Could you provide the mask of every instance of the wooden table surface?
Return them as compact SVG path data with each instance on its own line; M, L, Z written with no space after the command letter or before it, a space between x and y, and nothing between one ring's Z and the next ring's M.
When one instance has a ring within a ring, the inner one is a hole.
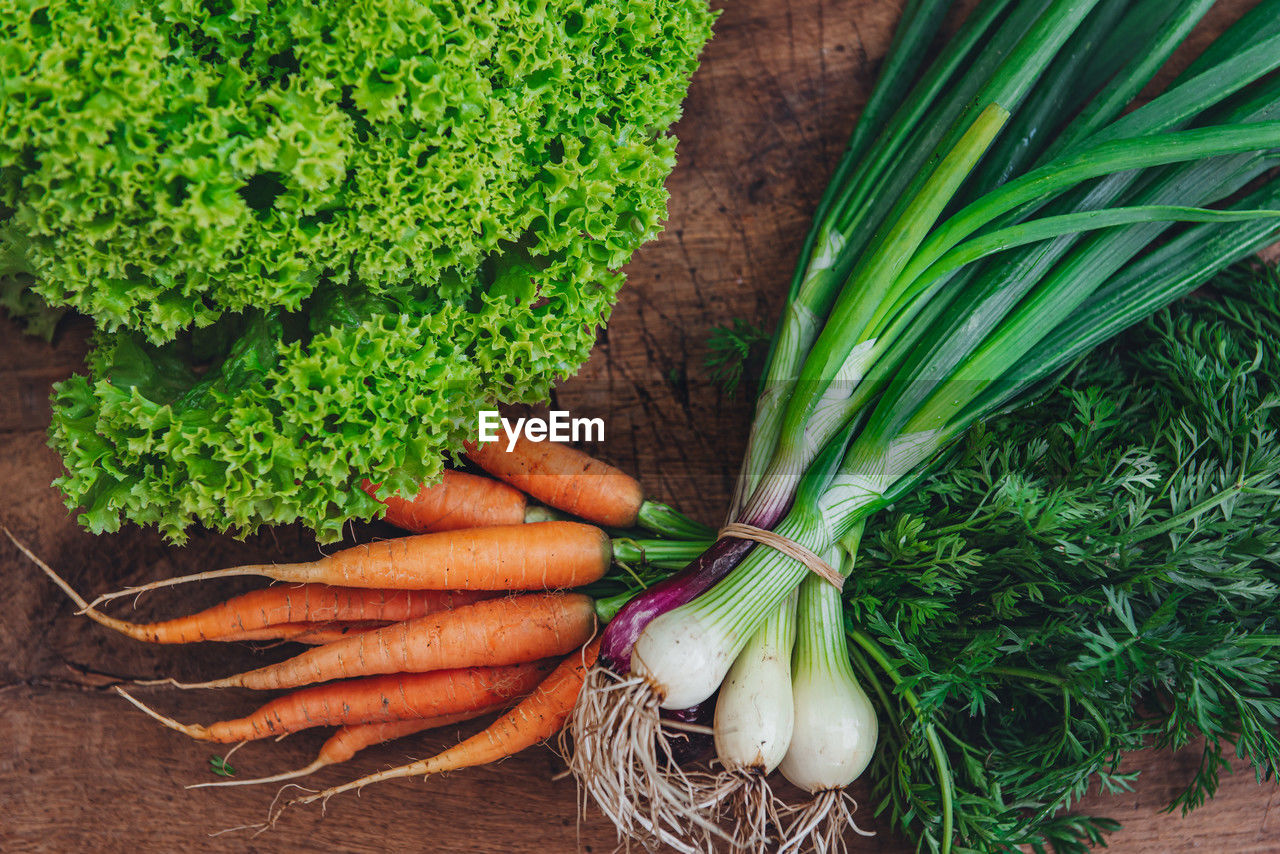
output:
M557 404L578 414L605 417L608 434L601 453L638 475L651 493L711 522L723 512L749 412L745 401L724 399L706 379L704 338L712 327L741 316L768 326L775 315L810 211L864 100L899 13L899 0L741 0L725 10L688 96L666 233L635 256L629 283L589 365L558 391ZM436 851L519 852L608 851L616 845L610 826L590 809L579 813L573 783L559 775L564 765L548 748L534 749L494 767L469 770L429 781L397 781L286 816L272 832L205 835L263 819L274 788L184 790L183 784L210 779L207 759L216 752L146 720L107 689L118 681L171 675L190 679L225 674L282 654L239 645L197 649L154 648L123 639L73 615L65 599L5 542L0 547L6 594L0 598L0 852L147 851L309 852ZM44 442L49 384L79 368L86 330L73 324L53 347L22 338L7 320L0 325L0 520L85 592L221 565L314 556L315 543L293 528L263 533L245 542L199 533L183 548L169 548L153 532L132 529L98 538L79 530L49 485L60 465ZM1111 838L1111 850L1125 854L1280 851L1280 789L1256 783L1248 770L1226 777L1218 798L1186 819L1159 810L1189 778L1198 760L1194 749L1177 754L1141 754L1129 763L1143 771L1133 793L1091 796L1077 808L1123 820L1126 829ZM149 701L178 719L208 722L248 706L244 693L141 689ZM307 732L277 744L249 744L232 762L244 774L272 773L309 762L323 736ZM444 735L379 747L312 779L329 785L421 755L458 737L456 729ZM853 843L854 851L911 851L864 809L861 821L880 835ZM1252 3L1223 0L1195 45ZM142 617L165 614L167 598L156 594L140 604ZM188 590L183 602L226 595L225 588Z

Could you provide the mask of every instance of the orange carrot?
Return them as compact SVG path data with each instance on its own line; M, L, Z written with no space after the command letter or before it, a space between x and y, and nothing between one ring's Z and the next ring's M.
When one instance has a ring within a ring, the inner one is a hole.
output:
M512 755L549 738L560 730L575 704L584 682L586 672L595 662L600 646L599 637L584 649L567 656L533 692L482 732L433 757L368 776L291 802L307 803L382 780L421 775L429 775L494 762Z
M467 668L418 674L399 674L348 680L311 687L272 700L248 716L204 726L183 724L159 714L117 686L116 691L137 707L166 726L201 741L229 743L282 735L312 727L398 721L452 714L502 702L531 691L552 668L553 661L488 668Z
M592 599L577 593L545 593L494 599L360 633L304 652L287 660L221 679L198 683L170 683L183 688L214 688L239 687L257 690L274 690L340 679L390 673L417 673L455 668L508 665L562 655L582 645L594 632L595 617Z
M434 532L479 527L519 524L525 521L526 497L517 490L500 481L446 469L441 482L433 486L421 487L414 498L408 499L395 495L379 499L386 507L384 518L388 522L402 529L417 533ZM378 485L365 480L362 487L371 497L377 498Z
M366 623L365 628L377 627L376 622L396 622L468 605L501 594L489 591L396 590L341 587L318 584L278 585L247 592L200 612L171 620L144 624L129 622L105 615L90 605L49 566L10 534L10 540L73 600L82 613L100 624L140 641L164 644L177 644L212 640L233 641L268 639L285 639L289 635L319 631L319 625L353 621ZM327 625L324 632L333 637L340 637L346 632L332 633L341 626Z
M390 626L392 621L370 620L372 621L337 621L282 623L220 637L214 640L230 642L261 641L275 641L314 645L328 644L365 632Z
M342 727L322 745L317 759L325 764L335 764L349 760L358 752L367 747L420 732L453 724L479 717L501 708L503 704L495 704L450 715L444 715L425 719L379 723L350 725Z
M521 436L509 453L504 442L465 445L466 455L484 470L536 498L543 503L598 524L615 527L630 527L635 525L645 499L640 483L621 470L561 443L529 441Z
M351 547L314 562L278 565L264 564L209 571L159 581L100 596L91 606L122 596L189 582L246 575L263 576L290 583L320 583L340 586L424 590L511 590L556 589L579 586L601 578L613 557L611 540L600 528L576 522L552 521L416 535Z
M379 723L346 725L340 728L322 745L316 759L305 767L292 771L261 778L211 782L191 785L185 788L224 787L279 782L306 776L324 767L347 761L364 748L424 731L443 727L480 717L501 708L502 704L498 704L452 714L420 719Z

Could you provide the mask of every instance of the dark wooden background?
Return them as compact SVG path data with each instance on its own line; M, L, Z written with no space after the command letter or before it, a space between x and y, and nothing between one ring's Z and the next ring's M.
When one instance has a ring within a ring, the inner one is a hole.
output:
M723 513L749 413L745 401L726 399L706 380L704 339L711 327L741 316L769 326L779 306L804 227L871 83L901 6L898 0L741 0L724 11L688 97L666 232L630 264L630 281L591 362L558 392L559 405L608 421L603 454L638 475L651 493L711 522ZM194 743L145 719L107 689L117 681L160 676L213 677L282 654L238 645L198 649L154 648L122 639L72 614L66 600L5 542L0 547L0 745L0 852L145 851L367 852L388 851L558 852L611 850L615 843L610 826L589 809L579 817L573 783L561 777L562 763L548 748L535 748L496 767L468 770L430 781L397 781L333 800L326 811L297 811L267 834L206 835L263 819L275 787L187 791L183 784L212 779L206 762L218 748ZM185 548L168 548L154 533L132 529L98 538L79 530L49 485L60 465L44 441L49 384L79 368L86 330L73 324L53 347L22 338L8 321L0 322L0 520L85 592L223 565L315 555L315 544L292 528L259 534L246 542L198 533ZM1078 808L1124 821L1110 848L1123 854L1280 851L1280 789L1256 783L1248 770L1226 777L1218 798L1186 819L1159 810L1190 777L1199 758L1194 749L1175 754L1141 754L1129 762L1142 773L1133 793L1089 797ZM254 700L242 693L143 689L146 699L178 719L205 722L237 714ZM267 774L309 762L324 736L306 732L282 742L247 745L232 761L242 774ZM452 732L377 748L311 779L330 785L422 755L458 737ZM880 836L854 842L855 851L910 851L865 809L860 820ZM1247 0L1223 0L1192 48L1252 4ZM171 613L171 597L156 595L141 602L140 617ZM227 589L187 589L182 602L210 603Z

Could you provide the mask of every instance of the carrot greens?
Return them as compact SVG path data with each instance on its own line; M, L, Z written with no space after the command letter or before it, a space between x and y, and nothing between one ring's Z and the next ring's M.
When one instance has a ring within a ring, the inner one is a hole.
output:
M703 365L708 370L710 378L719 385L727 396L732 397L736 394L746 364L756 345L769 341L769 336L761 329L741 318L735 318L730 326L715 327L707 339L708 354Z
M1150 745L1179 748L1205 737L1198 769L1168 807L1191 809L1213 794L1232 751L1264 778L1280 774L1280 702L1274 674L1280 659L1280 526L1280 451L1276 443L1276 402L1280 395L1280 278L1273 269L1238 268L1217 278L1205 296L1179 304L1083 360L1063 384L1034 406L971 430L936 474L867 523L858 571L846 590L847 625L861 678L873 686L887 725L869 776L878 810L926 851L942 851L951 836L968 848L990 852L1028 845L1082 853L1115 823L1090 816L1060 814L1090 789L1125 790L1134 781L1123 755ZM937 755L924 748L928 731L941 734Z

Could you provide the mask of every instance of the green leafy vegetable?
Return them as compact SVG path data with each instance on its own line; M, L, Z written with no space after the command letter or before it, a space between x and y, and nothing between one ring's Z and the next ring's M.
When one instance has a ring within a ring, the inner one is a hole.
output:
M226 777L234 777L237 773L233 767L228 764L226 757L222 756L211 756L209 760L210 768L215 775Z
M0 305L11 319L21 323L25 332L51 342L59 322L66 313L66 309L51 307L40 297L30 289L30 277L17 275L0 276Z
M0 14L0 273L28 273L44 300L91 314L100 330L88 377L75 377L56 390L52 442L68 466L59 486L94 531L114 530L123 518L159 526L176 541L193 521L223 530L299 519L331 539L347 518L374 516L379 506L354 486L366 475L398 490L438 474L441 452L458 448L476 409L500 401L536 401L583 362L623 280L619 268L661 225L676 141L668 134L713 17L702 0L569 0L551 9L537 0L488 3L283 0L241 4L91 0L47 6L4 0Z
M770 336L757 326L741 318L735 318L730 326L715 327L707 338L708 353L704 365L709 369L712 380L720 385L728 397L734 396L748 361L754 349L770 340Z
M1065 384L1036 406L972 429L948 463L886 513L870 518L846 604L858 663L880 687L887 726L872 775L879 806L923 851L943 849L946 803L954 819L956 850L1008 851L1020 846L1081 853L1116 825L1106 819L1060 814L1094 784L1112 792L1129 788L1134 776L1120 768L1124 753L1150 745L1178 748L1206 737L1200 767L1169 807L1190 809L1214 794L1230 745L1266 779L1280 772L1280 695L1275 674L1280 662L1280 430L1280 275L1238 268L1216 279L1217 292L1180 303L1084 361Z

